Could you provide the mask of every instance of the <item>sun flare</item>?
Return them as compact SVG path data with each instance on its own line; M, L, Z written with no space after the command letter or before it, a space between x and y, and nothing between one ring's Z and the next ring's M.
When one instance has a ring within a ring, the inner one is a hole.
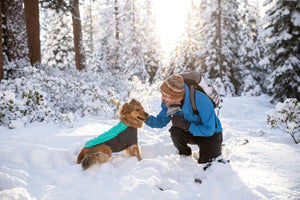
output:
M188 4L188 1L184 0L153 0L154 4L153 6L153 10L156 16L156 21L157 25L158 33L161 39L161 43L162 49L166 54L167 56L173 50L175 43L180 37L183 33L186 20L186 16Z

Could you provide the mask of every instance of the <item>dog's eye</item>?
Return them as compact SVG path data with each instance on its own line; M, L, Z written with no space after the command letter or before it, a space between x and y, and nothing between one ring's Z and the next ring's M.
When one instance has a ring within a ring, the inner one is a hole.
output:
M139 109L136 109L136 111L139 111Z

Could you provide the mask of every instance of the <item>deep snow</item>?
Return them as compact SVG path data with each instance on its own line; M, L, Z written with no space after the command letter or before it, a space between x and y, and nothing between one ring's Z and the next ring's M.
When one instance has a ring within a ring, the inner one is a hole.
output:
M278 199L282 200L286 199L293 200L300 199L300 145L296 145L287 133L277 130L272 130L266 127L265 112L276 107L269 103L269 97L265 96L258 97L226 97L220 113L220 117L224 131L224 145L223 154L226 159L230 159L230 164L214 163L209 169L204 172L201 165L196 163L197 147L193 146L193 157L182 157L176 154L176 150L169 136L168 127L161 129L155 129L145 126L139 130L139 139L143 160L139 163L135 157L129 157L123 152L117 153L111 162L82 171L81 166L75 163L76 157L85 141L101 133L115 125L119 121L98 118L94 119L85 118L75 122L73 128L50 123L34 123L19 129L8 129L0 126L0 199L68 199L77 200L88 199L92 200L107 199L151 199L160 200L202 199L209 200L214 199L235 200ZM158 113L160 108L160 98L154 98L148 102L147 109L152 113ZM203 180L202 184L193 183L195 178L199 178ZM243 146L246 139L250 142Z

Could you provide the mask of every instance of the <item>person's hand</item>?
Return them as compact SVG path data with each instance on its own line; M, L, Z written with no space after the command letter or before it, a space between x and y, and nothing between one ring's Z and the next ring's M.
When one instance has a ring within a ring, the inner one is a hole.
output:
M172 123L174 127L180 128L186 131L188 131L190 126L190 123L184 120L182 117L178 116L173 116L171 119Z
M146 115L146 116L144 120L142 121L147 122L150 116L147 112Z

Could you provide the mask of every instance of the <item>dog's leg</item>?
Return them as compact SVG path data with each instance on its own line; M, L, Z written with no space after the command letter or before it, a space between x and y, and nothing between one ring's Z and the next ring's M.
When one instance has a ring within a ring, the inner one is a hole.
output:
M142 160L139 147L136 143L136 145L133 145L126 149L124 150L131 156L136 156L139 162L140 161Z
M110 148L106 145L98 145L94 147L93 151L91 151L85 155L82 161L82 168L85 170L94 164L99 163L104 163L110 160L112 156L112 152Z

